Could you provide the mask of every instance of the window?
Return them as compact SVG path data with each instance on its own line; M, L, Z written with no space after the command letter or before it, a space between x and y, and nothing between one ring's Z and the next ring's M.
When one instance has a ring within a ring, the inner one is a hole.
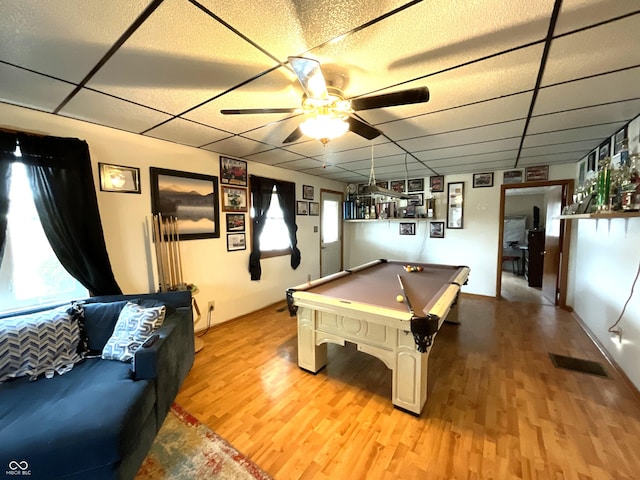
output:
M25 166L21 163L13 162L11 173L11 188L9 194L10 205L9 209L5 251L0 268L0 313L24 309L35 306L60 303L73 299L86 298L89 292L62 267L50 246L41 225L33 200ZM15 154L19 157L19 149Z
M290 253L290 242L288 230L284 220L284 216L277 193L277 187L273 186L270 205L267 211L266 220L260 238L260 249L262 258L272 256L285 255ZM251 208L251 219L255 215L253 207Z

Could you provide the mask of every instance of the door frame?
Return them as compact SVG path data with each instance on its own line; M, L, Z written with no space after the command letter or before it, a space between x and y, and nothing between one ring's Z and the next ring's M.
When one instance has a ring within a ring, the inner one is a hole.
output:
M501 280L502 273L503 251L505 196L507 190L519 188L519 189L549 186L562 186L562 204L563 206L572 200L574 189L574 179L565 179L563 180L558 180L531 182L512 184L501 184L501 190L499 216L498 250L496 280L496 299L502 299L501 292L502 281ZM558 266L558 292L556 305L564 309L571 309L566 304L567 296L568 270L571 238L571 222L564 219L560 219L561 255L560 263Z
M341 204L341 209L344 201L344 192L321 188L320 193L320 199L319 234L318 238L319 244L319 273L322 274L322 233L323 203L323 193L329 193L339 195L341 199ZM344 270L344 226L341 220L341 225L339 229L340 255L340 270Z

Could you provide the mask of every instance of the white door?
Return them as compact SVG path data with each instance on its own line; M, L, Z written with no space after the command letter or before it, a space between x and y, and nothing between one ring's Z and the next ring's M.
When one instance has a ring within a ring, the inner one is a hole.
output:
M321 190L320 201L321 201L320 212L320 268L321 276L325 276L342 270L342 202L343 198L342 193L333 191Z

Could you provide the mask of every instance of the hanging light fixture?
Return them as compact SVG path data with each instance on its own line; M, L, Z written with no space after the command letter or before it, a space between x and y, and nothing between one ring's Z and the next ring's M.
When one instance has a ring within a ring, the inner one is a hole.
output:
M411 199L410 195L399 192L376 185L375 175L374 160L374 145L372 141L371 146L371 166L370 170L369 183L363 189L364 194L372 195L376 195L394 198L403 199Z
M300 128L304 134L325 143L346 133L349 127L348 123L342 118L329 114L316 114L301 123Z

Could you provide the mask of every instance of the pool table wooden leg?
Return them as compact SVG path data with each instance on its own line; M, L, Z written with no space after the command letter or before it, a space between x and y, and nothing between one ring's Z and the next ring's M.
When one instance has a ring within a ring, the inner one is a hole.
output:
M327 364L327 344L316 345L316 340L315 321L316 311L305 307L300 307L297 312L298 318L298 366L315 374Z
M398 332L398 346L396 350L396 355L395 368L393 368L392 381L392 403L397 407L415 414L419 416L427 399L427 387L428 353L421 353L417 351L412 335L408 335L403 332Z

